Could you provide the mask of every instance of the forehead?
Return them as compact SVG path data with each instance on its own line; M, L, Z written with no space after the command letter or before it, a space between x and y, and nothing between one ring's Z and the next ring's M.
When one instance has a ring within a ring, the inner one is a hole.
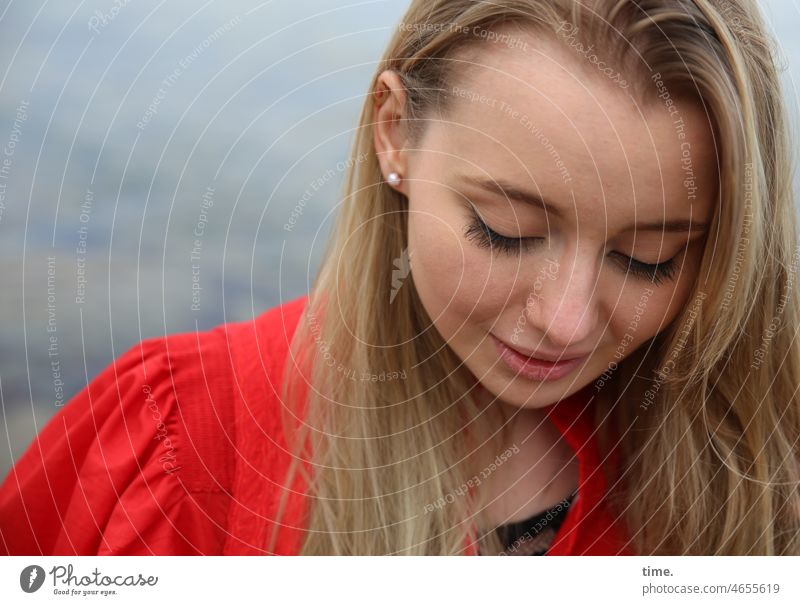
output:
M648 82L652 91L644 100L632 96L633 86L626 88L620 83L640 75L621 71L596 48L585 54L554 36L515 32L516 43L480 43L463 56L470 62L455 68L448 92L452 98L446 121L435 123L425 146L442 146L449 158L474 175L484 169L490 176L539 190L542 195L569 205L573 203L587 221L626 220L640 213L709 220L717 181L715 145L709 118L699 100L676 96L657 81Z

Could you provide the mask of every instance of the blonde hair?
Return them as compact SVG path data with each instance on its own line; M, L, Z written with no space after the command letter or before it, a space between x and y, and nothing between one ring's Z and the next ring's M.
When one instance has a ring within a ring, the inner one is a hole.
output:
M800 554L799 438L800 434L800 348L794 333L800 323L795 267L797 228L791 186L789 150L774 50L754 1L623 0L582 4L571 0L413 0L378 66L362 109L343 201L323 263L294 338L282 395L289 417L302 410L303 425L286 430L295 455L285 485L301 472L308 484L309 514L301 554L462 554L486 501L481 489L462 490L466 480L473 476L477 444L501 444L507 425L502 406L477 404L475 379L435 330L410 280L397 290L396 274L406 247L406 198L384 182L373 144L374 100L378 74L387 69L399 74L408 94L405 120L412 149L424 132L426 121L448 111L448 87L465 64L455 59L462 50L479 50L499 27L509 25L552 36L564 22L640 76L633 79L639 94L690 95L705 106L713 127L719 174L718 199L698 278L684 311L670 326L623 360L593 402L605 452L612 446L608 434L621 435L622 464L608 469L608 505L624 519L634 551L641 554ZM500 544L490 535L480 552L499 552ZM300 401L298 382L307 378L307 397ZM430 506L449 494L460 494L443 506Z

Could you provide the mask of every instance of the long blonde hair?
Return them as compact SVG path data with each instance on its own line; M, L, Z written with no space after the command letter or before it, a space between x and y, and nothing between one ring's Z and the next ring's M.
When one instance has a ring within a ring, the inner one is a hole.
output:
M549 36L568 21L582 37L637 71L636 87L640 94L661 90L691 94L705 106L713 127L719 174L718 200L698 279L685 310L670 326L620 362L593 402L604 451L614 445L608 435L621 436L622 463L608 472L608 503L630 531L630 548L641 554L800 554L800 453L800 346L794 336L800 323L796 266L797 227L791 187L789 147L773 46L753 0L622 0L584 4L570 0L413 0L380 62L363 105L341 206L326 255L292 344L282 396L290 417L302 409L304 424L286 430L295 455L285 485L299 472L308 481L309 513L301 554L461 554L486 501L481 489L462 490L466 480L474 475L476 445L490 442L500 446L508 423L500 405L478 405L475 379L435 330L409 279L402 284L408 199L385 183L373 145L374 99L378 74L389 68L400 75L407 93L406 123L412 144L422 136L427 119L448 111L448 84L459 67L455 51L484 44L498 25L513 25ZM297 363L308 361L308 397L299 402ZM490 535L484 552L497 552L501 545Z

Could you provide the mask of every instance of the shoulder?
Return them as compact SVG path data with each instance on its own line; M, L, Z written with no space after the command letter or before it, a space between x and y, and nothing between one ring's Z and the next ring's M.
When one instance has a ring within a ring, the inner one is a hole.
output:
M269 410L270 417L274 420L276 415L274 407L280 404L280 390L286 370L294 365L294 371L299 372L298 360L292 357L291 350L292 340L308 303L309 295L303 295L272 307L250 320L224 326L219 329L225 329L237 391L237 396L241 396L245 403L258 401L263 402Z
M302 415L302 403L306 395L307 381L302 378L301 364L292 352L293 339L308 301L308 296L301 296L272 308L250 321L229 327L229 340L234 362L236 393L235 397L237 442L237 463L233 489L237 505L233 507L228 526L230 538L226 554L265 554L264 546L257 537L269 535L271 527L278 523L279 537L273 553L289 554L296 551L299 529L303 524L305 485L301 475L296 476L290 489L284 489L290 463L296 458L287 439L287 431L294 430L294 424ZM293 391L286 393L281 389L288 385L286 372L291 372ZM280 503L284 494L288 497L284 508Z
M258 349L262 358L269 362L270 367L278 365L284 361L289 351L289 347L304 311L308 303L308 295L303 295L272 307L253 319L248 321L222 326L230 337L230 342L235 354L253 354L254 347Z
M140 430L161 445L159 460L165 472L174 473L188 491L230 493L234 467L233 456L240 440L236 432L237 403L263 375L251 367L257 358L263 368L266 364L269 377L278 377L286 360L289 344L307 297L302 296L271 308L250 320L224 323L205 331L176 333L144 340L130 348L116 360L113 380L106 371L96 380L102 392L111 381L119 391L122 405L118 412L136 419L131 425L132 431Z
M11 554L214 554L222 551L236 476L236 458L241 440L236 406L243 393L259 381L242 368L251 362L253 337L273 364L278 364L283 348L281 333L290 334L299 315L305 296L272 308L250 321L221 324L211 330L172 334L145 339L122 353L79 392L46 424L0 486L0 548Z

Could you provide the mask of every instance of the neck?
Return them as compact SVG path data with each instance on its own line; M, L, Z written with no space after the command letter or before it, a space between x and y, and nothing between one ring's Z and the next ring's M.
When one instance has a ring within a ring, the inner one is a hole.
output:
M492 527L503 524L524 520L557 504L577 489L578 481L578 461L572 448L566 443L558 430L548 418L544 410L514 408L510 410L512 428L509 442L498 452L490 453L486 467L494 463L495 467L486 478L486 489L490 498L486 509L487 521ZM495 457L505 452L509 454L501 461Z

